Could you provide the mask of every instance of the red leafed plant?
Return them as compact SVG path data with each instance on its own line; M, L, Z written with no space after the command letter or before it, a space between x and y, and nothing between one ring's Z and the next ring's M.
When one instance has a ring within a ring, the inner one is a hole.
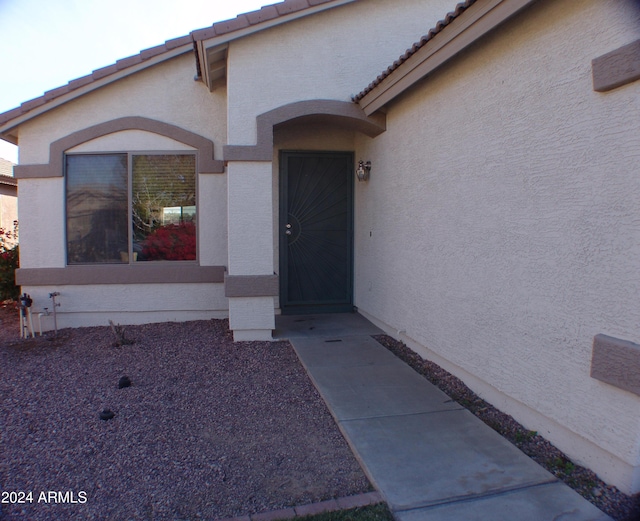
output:
M9 300L17 300L20 294L20 287L15 284L15 271L19 266L19 248L17 243L18 237L18 221L14 221L13 232L0 227L0 301Z
M192 222L184 222L179 224L170 224L159 227L146 238L143 245L142 256L147 260L196 260L196 225Z

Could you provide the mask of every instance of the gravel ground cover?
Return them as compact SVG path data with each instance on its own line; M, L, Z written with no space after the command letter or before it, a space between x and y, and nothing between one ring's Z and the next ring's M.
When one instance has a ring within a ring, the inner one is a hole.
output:
M381 335L374 338L419 373L519 448L526 454L567 484L607 514L617 521L640 521L640 495L630 496L624 494L615 487L606 484L591 471L572 462L559 450L537 433L526 429L510 416L500 411L473 393L463 382L434 363L424 359L401 342L385 335Z
M170 520L218 519L267 511L366 492L373 490L288 342L233 342L226 321L205 321L128 326L124 335L135 343L114 347L115 335L109 327L68 329L34 339L18 340L17 311L5 321L0 341L0 491L33 493L20 504L10 502L21 498L7 496L0 515L1 520L135 519ZM99 415L108 408L115 416L105 421ZM127 375L132 385L119 388L120 379Z
M15 304L0 306L0 491L34 493L26 503L0 503L0 520L111 519L216 519L273 510L372 490L322 401L287 342L257 342L233 343L225 320L128 326L124 335L135 343L116 347L114 333L109 327L70 329L32 339L20 340ZM404 361L617 521L640 521L640 495L629 497L598 479L593 472L574 464L550 443L478 397L458 379L386 335L374 338ZM106 408L115 414L111 420L99 419ZM129 387L118 388L123 375L132 381Z

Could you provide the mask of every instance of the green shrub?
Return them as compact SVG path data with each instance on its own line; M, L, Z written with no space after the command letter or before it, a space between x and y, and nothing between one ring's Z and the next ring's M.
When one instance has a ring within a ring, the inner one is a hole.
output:
M18 227L18 222L14 221L13 232L0 227L0 300L17 300L20 294L20 289L15 282L15 271L19 265Z

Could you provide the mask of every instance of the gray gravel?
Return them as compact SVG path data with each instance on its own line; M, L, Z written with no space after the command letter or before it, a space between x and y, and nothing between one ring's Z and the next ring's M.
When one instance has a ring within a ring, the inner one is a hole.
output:
M401 342L385 335L374 336L375 339L419 373L471 412L533 459L607 514L617 521L640 521L640 494L633 496L625 495L616 488L603 482L590 470L573 463L558 449L536 432L527 430L510 416L502 412L483 400L469 389L462 381L434 363L424 359Z
M47 337L18 341L0 337L0 490L11 492L33 492L32 502L2 505L2 520L103 519L215 519L249 514L361 493L372 489L325 406L287 342L232 342L225 320L129 326L125 335L136 343L114 348L115 337L108 327L62 330L57 338ZM49 492L68 492L65 503L50 502ZM107 408L115 414L113 419L101 420L99 416ZM118 382L127 375L133 385L119 389Z

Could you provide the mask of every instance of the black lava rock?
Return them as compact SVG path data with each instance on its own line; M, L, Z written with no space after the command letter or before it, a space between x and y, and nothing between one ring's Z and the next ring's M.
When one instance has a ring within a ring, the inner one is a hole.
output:
M100 419L106 421L111 419L114 418L115 414L111 410L107 409L104 409L100 414Z
M120 389L128 387L130 387L132 383L131 382L130 378L128 376L124 376L122 377L121 377L118 384L118 388Z

